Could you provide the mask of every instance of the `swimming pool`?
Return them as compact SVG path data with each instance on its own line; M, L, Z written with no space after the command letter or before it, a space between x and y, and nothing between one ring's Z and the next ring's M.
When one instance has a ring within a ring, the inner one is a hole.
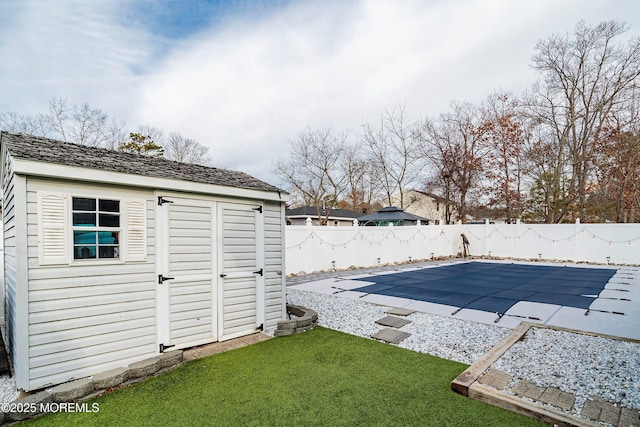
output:
M503 313L520 301L534 302L588 309L617 270L610 268L591 268L539 265L475 262L468 262L369 277L352 279L372 283L352 290L358 292L398 297L496 313Z

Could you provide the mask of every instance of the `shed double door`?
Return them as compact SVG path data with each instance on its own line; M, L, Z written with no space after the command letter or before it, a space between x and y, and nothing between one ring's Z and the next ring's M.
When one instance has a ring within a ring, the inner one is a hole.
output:
M158 255L158 340L161 352L166 348L179 349L239 336L255 331L262 314L258 306L260 295L260 270L258 266L263 238L256 205L234 204L166 196L158 198Z
M219 263L220 268L222 312L221 321L223 338L230 338L252 332L262 328L264 321L264 227L262 217L262 206L228 203L219 203L219 209L220 227L219 232L222 250L219 254Z

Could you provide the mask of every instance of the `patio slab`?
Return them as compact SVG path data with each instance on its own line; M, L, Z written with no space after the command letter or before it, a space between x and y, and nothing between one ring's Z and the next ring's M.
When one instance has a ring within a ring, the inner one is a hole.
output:
M372 338L378 340L394 344L398 344L399 343L410 336L412 335L409 333L395 329L389 328L385 328L372 335Z
M376 321L375 323L379 324L383 326L386 326L394 328L400 328L412 322L409 320L396 317L392 316L387 316L383 318Z
M361 298L361 300L367 302L379 305L401 308L406 308L415 301L410 299L381 295L373 294L369 294Z
M450 316L452 312L456 310L458 307L451 306L449 305L439 304L423 301L413 301L404 307L406 309L415 310L415 311L433 314L445 316Z
M335 276L341 272L326 273L334 277L293 285L293 288L337 296L395 308L401 308L477 322L513 329L522 321L545 324L590 332L635 339L640 339L640 269L635 267L617 267L618 269L596 298L586 290L584 296L588 298L594 298L588 309L578 308L543 302L518 301L501 316L496 313L469 308L461 308L450 304L422 301L405 297L362 292L352 289L376 284L374 270L363 274L351 274L343 279ZM581 265L582 277L589 283L589 269L600 270L602 266ZM428 276L433 277L440 265L402 270L408 272L428 269L434 272ZM397 272L384 269L380 274L386 276ZM577 279L569 277L570 286L576 286ZM558 266L552 263L535 263L540 266ZM298 276L295 283L300 283Z
M464 308L458 311L453 317L457 319L477 322L512 329L516 327L521 323L522 319L520 319L508 316L504 316L500 317L497 313L493 313L477 310Z
M398 316L407 316L416 312L414 310L399 308L394 308L385 312L386 314Z
M535 323L546 323L549 319L555 315L562 306L558 305L524 301L520 301L508 310L507 310L506 314L511 316L518 317L520 320Z
M358 300L367 295L369 294L365 293L356 291L345 290L347 291L336 291L335 296L342 298L350 299L354 300Z
M325 294L332 294L336 292L335 288L339 282L334 278L327 278L319 280L297 284L290 287L297 289Z

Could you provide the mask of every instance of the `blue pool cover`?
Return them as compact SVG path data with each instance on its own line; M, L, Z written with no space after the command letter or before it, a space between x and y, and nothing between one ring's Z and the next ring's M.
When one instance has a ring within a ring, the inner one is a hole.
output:
M375 283L352 290L363 292L404 298L504 314L511 307L519 301L538 302L587 309L600 293L611 277L616 273L616 269L565 267L477 262L469 262L364 278L353 279Z

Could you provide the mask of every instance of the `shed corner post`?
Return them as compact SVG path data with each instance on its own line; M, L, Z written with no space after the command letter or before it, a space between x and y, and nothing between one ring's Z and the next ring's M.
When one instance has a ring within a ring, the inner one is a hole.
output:
M30 361L29 346L29 316L28 245L27 237L28 233L27 216L27 180L26 176L15 174L14 179L14 188L16 248L16 265L14 313L15 317L12 322L13 331L9 331L14 341L12 346L15 352L12 357L16 379L16 384L19 389L30 390L29 381L30 377L29 370Z
M287 313L286 304L287 306L287 300L286 279L287 275L286 264L286 203L282 202L280 205L281 217L281 272L281 284L282 290L281 299L282 303L281 314L281 319L286 319Z

